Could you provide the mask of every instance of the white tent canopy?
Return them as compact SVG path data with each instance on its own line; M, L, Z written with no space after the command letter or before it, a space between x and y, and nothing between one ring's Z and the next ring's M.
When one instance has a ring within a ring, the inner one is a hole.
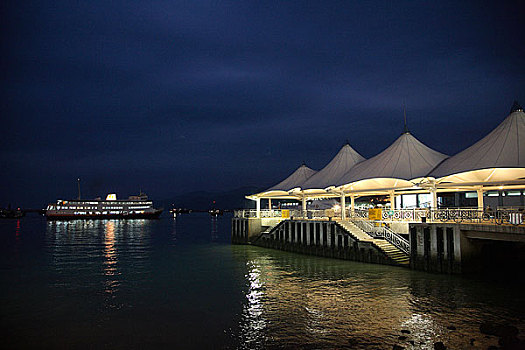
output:
M452 191L478 191L478 207L483 208L483 191L522 188L525 183L525 114L516 102L510 113L492 132L470 147L450 158L446 155L427 147L407 131L399 137L386 149L372 158L366 160L349 145L343 146L334 158L319 172L309 168L304 164L283 181L263 192L247 197L251 199L270 198L286 198L302 200L305 207L305 199L339 197L344 205L344 196L350 196L353 202L357 196L389 194L392 202L396 193L431 192L434 206L437 200L436 193Z
M262 192L248 196L246 198L254 200L258 198L269 198L292 199L298 199L300 198L297 194L291 193L291 190L299 188L313 175L318 172L310 168L304 164L303 164L293 172L293 173L283 180L277 184L273 186Z
M418 140L408 132L404 132L401 136L386 149L377 155L356 165L351 169L337 181L336 185L342 185L345 190L354 190L354 186L358 187L360 191L378 189L382 189L413 186L409 180L426 175L431 170L438 164L448 157L447 156L428 147Z
M355 165L366 159L364 158L347 143L340 150L326 166L308 179L302 186L303 189L323 189L329 186L335 185L337 181Z
M290 175L285 179L279 183L271 187L265 191L279 190L288 191L294 188L302 187L305 182L313 175L318 172L310 168L304 164L303 164L298 168Z
M432 171L429 176L438 179L438 183L459 183L480 184L518 180L525 178L525 114L519 106L497 127L493 131L470 147L446 160Z

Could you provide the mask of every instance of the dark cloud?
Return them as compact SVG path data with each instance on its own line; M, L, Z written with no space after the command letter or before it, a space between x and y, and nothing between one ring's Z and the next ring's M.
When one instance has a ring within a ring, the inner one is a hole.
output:
M337 1L235 2L223 1L7 1L1 4L2 121L4 126L1 141L0 200L36 206L60 196L74 195L78 175L86 182L86 195L94 196L112 190L126 195L140 187L158 198L196 189L219 190L248 185L270 185L293 171L303 161L318 169L325 165L347 139L366 158L375 155L395 140L402 130L403 104L407 106L410 130L424 143L444 153L454 154L486 134L505 117L514 98L525 101L524 40L521 2L447 2L427 3L388 1L359 2Z

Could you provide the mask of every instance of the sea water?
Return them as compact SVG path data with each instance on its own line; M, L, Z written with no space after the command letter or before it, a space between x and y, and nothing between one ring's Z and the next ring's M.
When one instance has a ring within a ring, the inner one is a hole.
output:
M512 324L525 334L525 299L521 273L517 273L515 280L429 274L402 268L315 257L255 247L230 245L231 216L212 217L205 212L170 217L166 215L157 220L46 221L42 216L28 216L19 220L0 220L1 322L3 348L139 348L206 349L229 348L238 349L289 348L324 349L341 348L364 349L391 349L395 345L417 349L432 349L438 340L453 349L484 348L498 343L498 338L480 333L479 326L485 322Z

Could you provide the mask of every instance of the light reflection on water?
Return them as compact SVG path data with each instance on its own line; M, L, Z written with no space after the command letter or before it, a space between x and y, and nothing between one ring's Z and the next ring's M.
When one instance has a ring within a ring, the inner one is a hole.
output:
M433 349L434 342L441 341L450 348L486 348L491 345L497 345L498 339L480 334L479 326L483 321L509 322L524 331L525 325L519 310L523 310L523 298L515 299L517 309L512 311L503 299L502 290L493 289L485 283L452 276L431 275L398 268L311 257L257 248L237 248L238 258L246 261L246 289L239 338L243 348L320 348L347 347L359 349L392 349L394 344L413 349ZM513 295L519 296L519 291L514 291ZM474 347L469 343L474 338ZM480 287L489 288L483 292Z
M117 268L117 251L115 247L115 221L107 221L105 225L105 247L104 251L105 255L104 267L104 274L107 278L106 283L106 287L105 292L108 294L112 294L116 292L120 283L118 279L118 275L121 275Z
M172 245L176 244L177 240L177 218L174 216L172 220L172 227L170 241L170 245Z
M72 220L68 221L51 221L47 222L46 236L48 241L48 246L52 251L54 271L59 275L55 284L66 290L88 289L92 292L94 287L105 296L103 307L109 309L118 309L125 305L117 300L117 295L123 283L132 282L124 280L122 276L123 270L130 270L127 264L132 261L132 271L135 279L148 273L146 265L150 248L149 225L147 220ZM68 277L72 275L77 275L74 279Z
M211 240L212 242L216 242L218 239L218 215L210 215L211 227Z
M242 317L242 322L240 326L241 332L241 342L242 348L253 349L261 345L260 342L264 337L267 324L264 314L263 305L264 307L265 286L261 279L261 271L257 261L252 260L246 262L248 273L244 275L248 283L248 289L246 293L246 300L244 301Z

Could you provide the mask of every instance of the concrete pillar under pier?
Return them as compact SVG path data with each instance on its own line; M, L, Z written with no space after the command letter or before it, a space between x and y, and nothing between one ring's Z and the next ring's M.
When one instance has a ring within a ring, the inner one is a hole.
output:
M232 243L237 244L244 244L248 243L259 235L263 229L261 219L255 218L232 218Z
M280 223L275 229L270 237L262 236L258 236L253 240L239 243L251 243L255 245L287 251L326 257L393 265L396 264L383 254L379 248L372 245L368 242L360 242L353 239L337 222L322 220L299 220L286 220ZM256 220L262 221L264 225L261 229L267 228L267 218L257 219L235 218L232 220L241 220L246 223Z
M515 271L521 271L525 266L525 228L521 226L466 224L432 223L416 224L410 224L411 266L414 269L442 273L468 273L472 272L488 274L501 275Z
M307 225L306 232L306 240L305 244L309 246L310 244L310 233L311 225ZM315 224L314 226L314 231L315 229Z

